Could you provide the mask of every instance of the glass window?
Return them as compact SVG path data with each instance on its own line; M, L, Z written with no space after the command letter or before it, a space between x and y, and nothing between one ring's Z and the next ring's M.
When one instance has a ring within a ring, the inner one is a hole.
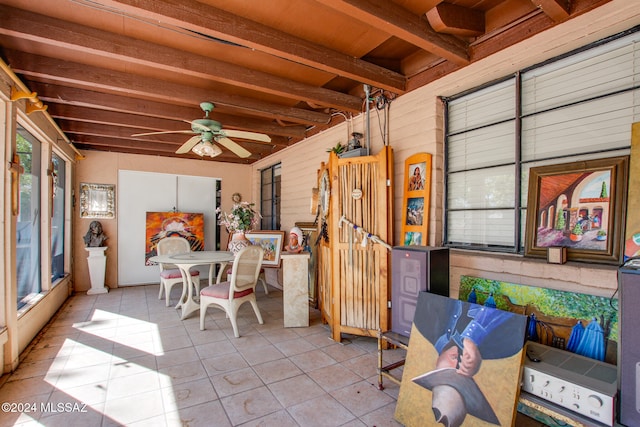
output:
M261 229L266 230L280 230L280 200L281 178L281 165L278 164L261 171L261 197L260 212L262 216L261 223Z
M445 241L448 246L522 253L524 240L529 169L538 166L620 155L620 150L629 150L631 124L640 120L640 90L637 83L640 79L640 31L624 35L520 72L501 81L444 100L446 119L445 149L446 159Z
M66 165L65 161L54 152L52 155L52 189L53 193L51 227L51 283L64 276L65 242L65 199Z
M41 244L40 224L41 220L40 192L41 184L41 144L22 127L18 127L17 138L17 149L21 165L25 169L20 176L20 210L17 222L17 303L19 308L28 303L33 296L41 293Z

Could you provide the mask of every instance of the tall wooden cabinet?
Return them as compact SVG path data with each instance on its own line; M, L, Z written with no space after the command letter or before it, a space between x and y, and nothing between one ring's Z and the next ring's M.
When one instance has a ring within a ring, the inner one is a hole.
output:
M379 330L389 330L389 311L386 304L389 299L389 272L390 254L388 246L393 245L393 152L390 147L386 147L376 155L341 159L332 152L327 164L322 164L318 173L319 205L318 233L319 239L318 288L319 306L324 320L330 325L333 339L340 342L342 333L376 337Z

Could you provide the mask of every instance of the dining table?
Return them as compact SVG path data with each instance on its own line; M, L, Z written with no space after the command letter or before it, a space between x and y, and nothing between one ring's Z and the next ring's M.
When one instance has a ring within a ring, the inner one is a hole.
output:
M212 286L215 264L220 266L216 279L216 283L220 283L224 271L227 264L233 262L234 258L234 254L229 251L193 251L184 253L161 255L157 255L150 258L150 261L158 263L171 264L177 266L181 273L183 281L183 291L178 303L175 308L181 308L181 319L183 320L195 311L199 310L200 306L194 299L194 286L190 270L192 267L200 265L210 265L209 273L208 286Z

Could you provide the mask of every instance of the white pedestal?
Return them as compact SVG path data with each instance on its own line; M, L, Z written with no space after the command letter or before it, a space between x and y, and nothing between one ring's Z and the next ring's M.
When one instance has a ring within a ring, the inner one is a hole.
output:
M106 266L106 256L104 253L107 248L106 246L102 247L88 247L84 248L89 252L88 261L89 273L90 275L91 289L87 291L87 295L102 294L107 293L108 291L104 284L105 280Z
M283 294L284 316L284 327L309 327L308 274L308 262L311 254L305 252L297 254L292 254L284 253L281 255L283 266Z

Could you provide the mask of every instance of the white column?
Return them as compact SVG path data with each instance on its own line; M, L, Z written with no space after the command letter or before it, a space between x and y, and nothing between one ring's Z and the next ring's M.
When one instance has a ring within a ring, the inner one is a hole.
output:
M91 288L87 292L88 295L99 294L103 294L108 292L108 290L105 286L106 260L106 256L104 253L107 248L108 247L105 246L101 247L84 247L89 253L88 259L88 264L90 276Z
M284 316L284 327L309 327L309 321L308 263L311 254L306 252L296 254L283 253L281 256L283 264L283 294Z

